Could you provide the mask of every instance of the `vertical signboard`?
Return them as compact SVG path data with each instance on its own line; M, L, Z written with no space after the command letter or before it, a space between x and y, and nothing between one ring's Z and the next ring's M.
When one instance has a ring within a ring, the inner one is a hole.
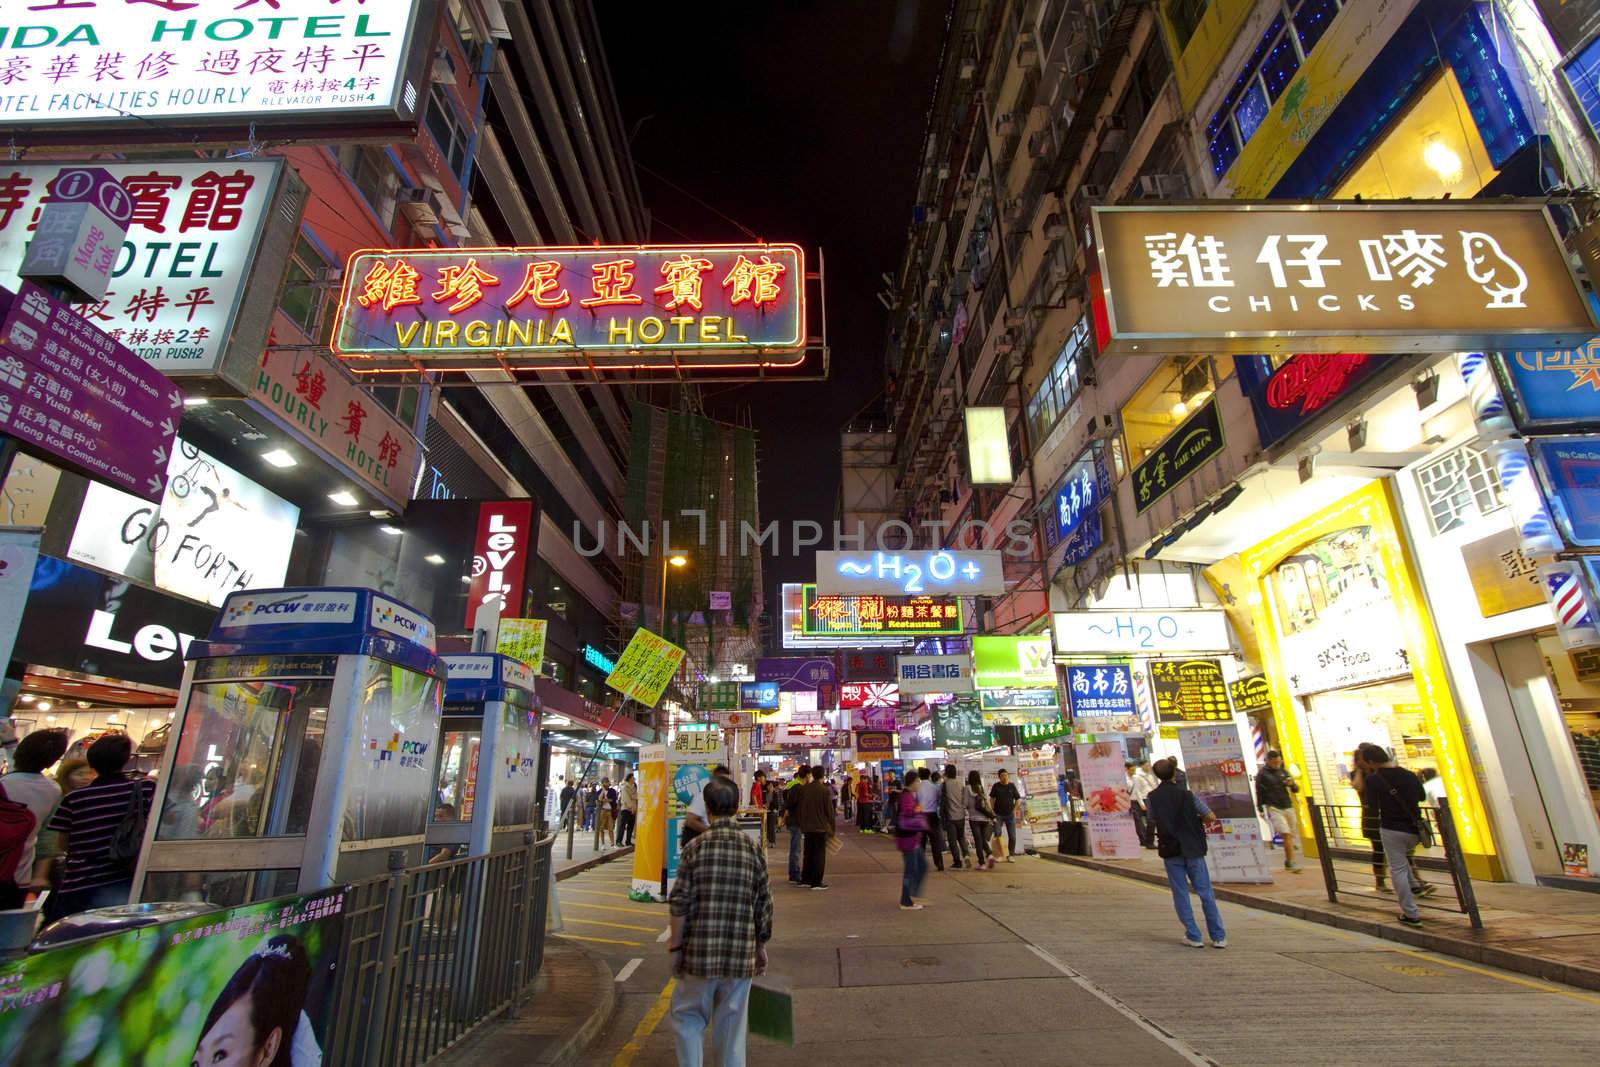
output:
M19 271L20 276L71 294L77 301L98 301L105 297L110 284L111 272L121 254L134 204L126 189L102 167L82 167L60 172L54 183L52 196L40 214L36 230Z
M677 874L684 816L689 805L700 795L715 766L728 763L727 750L723 743L721 730L714 726L703 729L677 728L668 746L669 791L666 800L666 874L669 889Z
M525 578L533 517L533 504L527 499L487 501L479 505L477 532L474 543L465 625L470 628L479 609L491 603L497 603L499 612L521 613L525 599Z
M1177 730L1189 790L1217 816L1221 826L1208 828L1208 868L1214 882L1270 882L1272 878L1254 803L1240 732L1234 723L1182 725Z
M1082 787L1091 852L1096 858L1117 859L1137 859L1142 852L1132 812L1132 801L1127 782L1124 745L1121 739L1106 738L1074 745Z

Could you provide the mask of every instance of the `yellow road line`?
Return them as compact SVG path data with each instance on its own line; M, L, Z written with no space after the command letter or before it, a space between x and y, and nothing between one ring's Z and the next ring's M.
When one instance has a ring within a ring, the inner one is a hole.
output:
M1439 964L1542 992L1558 995L1593 1004L1600 1004L1600 996L1567 989L1542 981L1502 972L1449 958L1427 951L1396 947L1393 951L1433 964Z
M628 1042L624 1045L612 1062L612 1067L630 1067L635 1056L642 1050L644 1041L651 1035L669 1009L671 996L675 985L675 978L668 981L656 1000L636 1027Z
M660 913L640 908L628 908L610 905L598 905L572 901L562 901L562 907L578 907L597 910L606 910L641 916L656 916Z
M588 889L574 888L566 890L569 892L576 892L588 895L596 895L607 897L625 899L633 899L625 893L619 893Z
M569 918L564 921L594 925L652 933L656 932L654 927L626 924L596 920L588 920L577 918Z
M620 945L635 947L642 947L642 943L629 940L610 939L563 933L553 935L565 939L596 943Z

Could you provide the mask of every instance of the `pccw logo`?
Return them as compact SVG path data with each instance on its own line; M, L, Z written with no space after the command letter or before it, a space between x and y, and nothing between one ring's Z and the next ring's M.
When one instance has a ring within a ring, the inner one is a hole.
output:
M507 779L513 778L519 773L525 777L532 774L535 760L532 756L523 756L518 753L513 753L505 759L506 773Z
M386 743L376 738L367 739L366 748L375 755L374 765L379 766L388 762L394 762L404 768L420 768L424 766L423 757L430 747L430 742L407 740L403 739L400 733L396 731Z

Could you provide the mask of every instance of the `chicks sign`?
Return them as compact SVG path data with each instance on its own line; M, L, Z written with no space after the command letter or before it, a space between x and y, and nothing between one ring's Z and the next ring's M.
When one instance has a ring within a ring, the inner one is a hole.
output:
M570 369L663 367L785 367L799 363L806 345L804 254L798 246L753 244L720 246L638 246L360 251L349 259L333 344L354 371L379 372L427 365L429 369Z

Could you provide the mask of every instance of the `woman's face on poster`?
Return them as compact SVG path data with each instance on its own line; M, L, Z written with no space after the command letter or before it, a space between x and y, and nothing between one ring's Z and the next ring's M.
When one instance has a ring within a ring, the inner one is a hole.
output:
M266 1067L276 1056L282 1036L280 1029L274 1028L263 1043L257 1043L250 1015L250 1000L246 996L234 1003L201 1038L190 1067Z

